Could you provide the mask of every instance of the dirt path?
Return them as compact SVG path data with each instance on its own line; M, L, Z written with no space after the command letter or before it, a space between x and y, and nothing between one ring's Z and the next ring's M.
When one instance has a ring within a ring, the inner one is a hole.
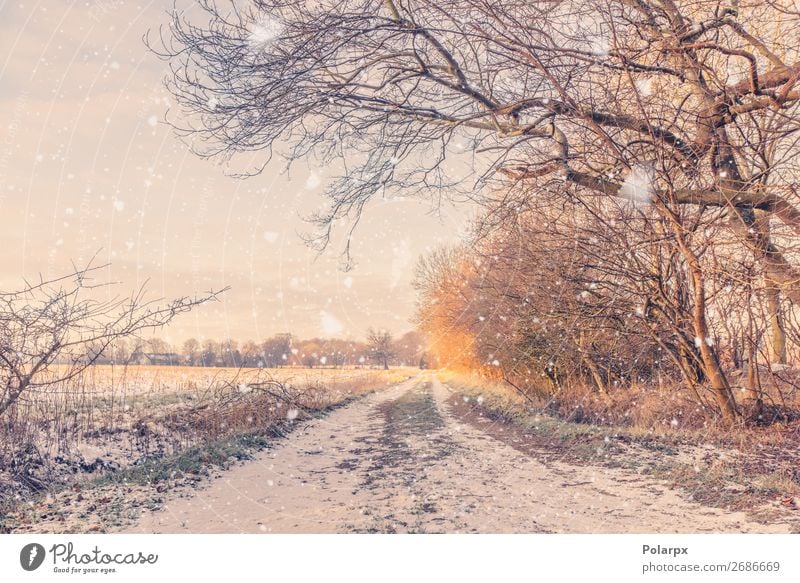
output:
M447 403L450 391L430 375L404 382L308 424L276 447L261 453L255 460L235 468L190 497L172 499L162 511L146 514L128 532L206 533L301 532L322 533L353 532L790 532L787 524L762 525L748 521L743 513L728 513L684 500L679 494L654 481L629 471L554 462L545 464L453 417Z

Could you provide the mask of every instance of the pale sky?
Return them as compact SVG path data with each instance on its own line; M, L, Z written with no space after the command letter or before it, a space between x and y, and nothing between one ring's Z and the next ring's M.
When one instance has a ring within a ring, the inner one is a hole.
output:
M319 257L304 245L298 234L311 228L301 218L320 206L327 172L301 163L287 177L278 163L257 177L245 180L227 177L224 166L193 156L162 121L171 100L161 83L166 65L146 50L141 39L147 30L166 23L171 1L136 3L117 0L0 2L0 290L19 288L23 277L60 275L99 252L98 263L111 262L109 278L120 282L115 291L125 295L148 279L149 298L170 298L232 285L223 302L183 316L159 335L177 344L189 336L259 340L278 332L290 331L302 337L323 336L362 337L368 326L388 328L398 334L412 328L414 294L410 284L414 262L426 248L455 241L463 232L470 209L447 207L433 215L427 202L404 199L376 200L368 209L351 247L357 266L347 274L340 270L341 241Z

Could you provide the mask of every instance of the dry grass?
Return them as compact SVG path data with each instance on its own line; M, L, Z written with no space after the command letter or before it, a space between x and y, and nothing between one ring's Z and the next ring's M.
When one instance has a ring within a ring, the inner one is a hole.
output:
M630 430L662 435L704 435L714 434L732 436L739 434L730 430L720 417L709 388L700 395L677 381L666 380L661 384L632 383L622 387L612 387L608 395L602 395L592 386L579 383L571 383L563 387L555 394L551 394L549 386L532 385L515 387L503 381L474 374L447 371L443 373L447 378L456 379L460 385L492 387L494 392L528 407L540 410L565 421L602 426L624 427ZM800 370L788 369L777 372L761 371L763 409L761 418L754 418L755 403L749 392L737 383L738 377L730 375L731 384L743 414L743 426L774 426L774 431L761 431L763 435L784 433L787 428L795 427L800 419Z

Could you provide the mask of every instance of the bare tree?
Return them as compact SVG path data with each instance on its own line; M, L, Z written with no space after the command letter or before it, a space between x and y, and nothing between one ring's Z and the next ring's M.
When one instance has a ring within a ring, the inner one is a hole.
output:
M189 338L183 343L182 350L182 356L186 364L190 366L195 366L202 361L200 349L200 343L194 338Z
M239 348L238 342L232 339L226 339L220 343L221 356L223 361L223 366L228 367L241 367L242 357Z
M248 340L243 343L240 351L241 355L241 360L242 366L251 367L255 367L264 366L263 357L257 344L253 340Z
M274 368L288 365L292 353L291 338L288 334L282 334L270 338L264 341L261 346L261 351L263 355L266 368Z
M391 333L386 330L377 330L369 327L367 334L367 346L371 358L379 363L383 366L384 370L388 370L389 366L389 361L394 357L396 353L393 340Z
M127 338L120 338L110 344L110 346L104 351L113 363L127 363L130 361L132 353Z
M289 160L315 155L325 162L345 160L348 172L328 188L329 209L315 218L321 228L317 242L327 244L333 225L348 220L353 227L373 196L400 191L437 197L462 185L482 199L501 198L509 207L532 197L548 200L555 189L580 199L618 198L648 205L667 226L687 269L694 336L704 340L712 335L707 292L710 276L691 237L700 211L715 208L714 221L735 236L740 254L751 253L759 265L759 287L770 290L772 352L779 361L785 359L784 303L800 301L800 272L795 243L800 227L797 155L800 56L793 40L800 16L793 0L773 0L745 5L709 0L635 0L528 2L516 0L349 0L327 3L257 0L221 5L205 0L202 21L192 23L176 11L157 51L171 62L170 89L191 117L176 124L208 156L265 150L268 160L275 144L286 144ZM701 340L698 353L720 409L728 420L738 415L715 345ZM474 183L452 174L463 168L474 173ZM456 154L463 163L443 165Z
M426 344L426 340L420 332L414 330L405 333L399 338L395 344L397 351L396 357L400 364L406 366L421 366L423 363Z
M154 337L146 340L145 343L149 351L155 353L165 353L170 352L171 348L169 343L161 338Z
M205 339L202 344L202 350L201 355L202 361L202 365L208 367L212 367L216 366L221 354L221 348L220 343L210 339Z
M41 391L77 376L94 363L113 343L143 330L161 328L177 316L203 303L217 299L220 292L210 292L201 296L179 298L163 305L145 299L143 288L127 299L98 300L91 297L94 291L109 284L95 283L93 279L105 266L88 266L63 277L26 284L20 291L0 292L0 416L28 391Z

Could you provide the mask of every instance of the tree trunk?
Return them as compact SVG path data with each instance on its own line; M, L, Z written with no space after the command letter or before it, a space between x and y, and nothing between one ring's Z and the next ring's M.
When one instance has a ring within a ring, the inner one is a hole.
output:
M586 341L584 331L580 330L578 335L577 342L583 363L589 371L598 391L605 401L610 401L610 397L608 393L606 384L603 379L602 375L597 365L590 354L590 350L594 349L593 343L589 343L589 351L586 348Z
M694 301L693 314L693 324L705 374L710 383L721 414L726 421L731 423L735 421L738 415L735 399L728 382L720 366L716 353L710 341L710 333L706 319L706 302L703 275L697 258L692 254L692 258L689 262L692 277Z
M773 282L767 279L766 281L767 287L765 292L769 317L770 334L771 356L773 362L783 364L787 363L786 342L786 337L784 324L780 309L780 292Z
M761 418L763 414L763 401L761 393L760 381L758 371L757 354L755 348L755 343L751 340L749 347L748 374L747 385L749 393L754 402L755 408L754 414L757 419Z
M687 263L691 279L693 300L692 323L695 334L695 343L700 353L704 372L710 384L721 415L726 422L733 423L739 416L734 396L727 379L722 370L712 343L706 317L706 302L704 278L701 264L697 256L690 248L686 241L681 225L673 222L673 227L678 245Z
M584 362L588 369L596 387L604 401L610 401L611 399L607 389L606 383L604 381L597 365L590 356L584 356Z
M554 365L552 366L549 364L544 367L544 372L550 383L551 387L551 395L555 396L560 391L561 387L559 377Z
M786 334L781 309L781 293L778 281L766 274L764 277L765 293L769 320L771 357L774 363L785 364L787 360L786 347ZM769 243L771 237L770 214L762 211L755 211L755 226L758 232L764 236Z

